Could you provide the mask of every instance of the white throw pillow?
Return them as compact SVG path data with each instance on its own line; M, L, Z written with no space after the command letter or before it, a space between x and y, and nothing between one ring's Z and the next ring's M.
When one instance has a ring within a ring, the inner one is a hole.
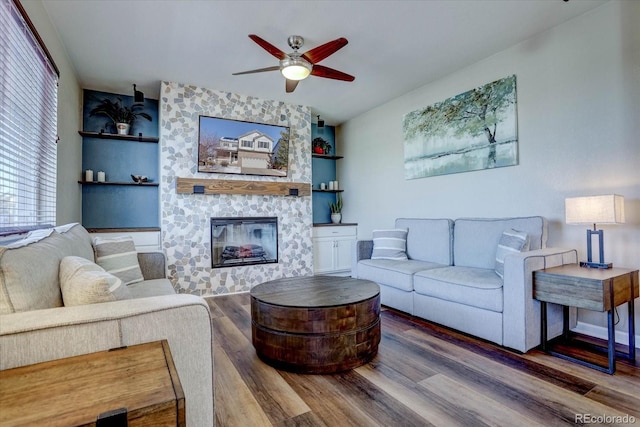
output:
M107 272L101 267L94 263L84 258L76 256L68 256L63 258L60 263L59 276L63 300L65 306L72 306L107 302L131 298L130 297L129 291L120 279Z
M371 259L405 260L408 259L406 252L406 242L408 230L404 229L391 229L387 230L374 230L372 234L373 236L373 249Z
M529 250L529 239L527 234L516 230L511 229L503 232L497 248L496 254L495 271L497 275L503 278L504 272L504 259L507 254L525 252Z
M137 254L133 240L130 236L124 236L120 237L110 238L96 237L94 240L94 247L96 263L102 267L108 272L121 279L125 285L140 282L144 280L139 264Z

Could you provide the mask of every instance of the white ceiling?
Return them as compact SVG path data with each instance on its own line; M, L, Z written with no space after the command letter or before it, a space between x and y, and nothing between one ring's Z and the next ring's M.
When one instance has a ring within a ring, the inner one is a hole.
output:
M60 36L83 88L126 94L132 93L133 82L150 98L159 98L160 81L170 81L309 106L331 125L336 125L410 91L522 41L600 5L607 0L453 0L397 1L228 1L165 0L161 1L77 0L43 0L43 4ZM294 93L286 95L284 78L276 71L238 76L231 76L236 72L277 65L279 61L248 38L248 34L256 34L286 52L290 52L286 37L295 34L305 37L303 52L339 37L347 37L349 44L320 63L325 66L340 70L356 77L351 83L315 77L301 81Z

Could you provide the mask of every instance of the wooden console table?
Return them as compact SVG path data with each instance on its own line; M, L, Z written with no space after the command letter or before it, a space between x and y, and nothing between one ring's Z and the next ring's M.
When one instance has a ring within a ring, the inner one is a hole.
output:
M639 274L638 270L619 268L602 269L581 267L576 264L569 264L557 267L535 271L533 275L533 297L541 302L541 337L542 349L553 355L611 374L615 372L616 366L615 361L616 353L635 362L635 356L634 299L639 296ZM569 338L569 307L575 307L608 313L608 366L602 366L550 350L547 338L547 303L555 303L563 306L563 336L565 340ZM616 352L615 348L614 311L617 306L628 302L628 310L629 322L628 328L629 338L629 353Z
M20 426L98 426L102 425L119 426L185 426L185 402L183 393L167 342L163 340L154 342L51 361L0 371L0 423L1 427ZM119 413L113 418L108 417L114 413Z

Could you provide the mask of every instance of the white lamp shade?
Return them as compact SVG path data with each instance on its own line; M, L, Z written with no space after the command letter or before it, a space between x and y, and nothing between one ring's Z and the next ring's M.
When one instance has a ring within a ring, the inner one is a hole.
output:
M624 197L619 195L600 195L598 196L590 196L570 198L565 199L565 218L567 224L616 224L625 222L624 209Z

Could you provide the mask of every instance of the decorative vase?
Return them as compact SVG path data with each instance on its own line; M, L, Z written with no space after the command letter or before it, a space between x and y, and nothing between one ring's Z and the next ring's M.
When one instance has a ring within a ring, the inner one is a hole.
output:
M342 219L341 213L332 213L331 215L331 219L332 223L337 224L341 222L341 217Z
M117 134L124 135L128 135L129 133L130 128L130 124L126 123L116 123Z

